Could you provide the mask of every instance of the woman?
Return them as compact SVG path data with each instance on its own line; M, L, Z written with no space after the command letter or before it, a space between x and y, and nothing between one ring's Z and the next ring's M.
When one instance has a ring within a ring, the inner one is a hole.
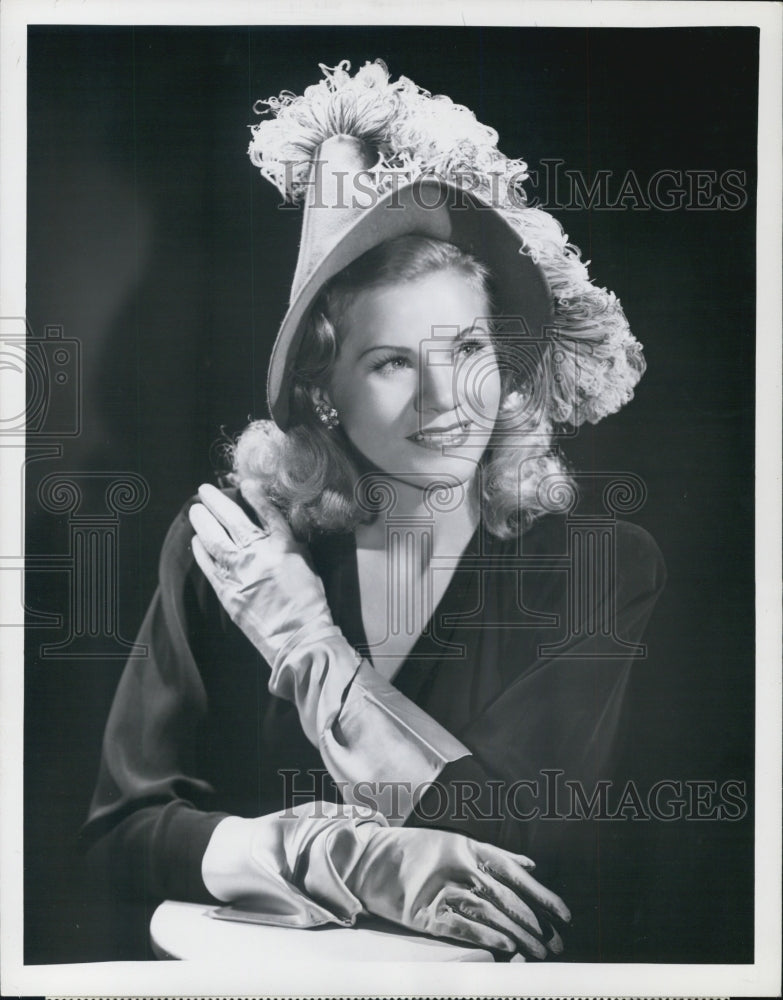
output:
M245 902L271 922L307 927L368 912L427 933L538 958L561 954L568 908L553 887L588 916L595 865L576 823L554 823L554 804L530 810L540 776L562 774L588 791L606 772L630 664L664 578L660 553L643 530L619 521L596 561L565 514L575 501L572 485L553 440L558 426L599 419L628 401L645 365L616 299L589 284L584 266L552 218L519 202L522 165L497 152L495 135L465 109L431 97L403 77L393 85L379 62L350 77L343 63L299 98L272 99L275 118L256 127L250 156L291 197L305 196L303 234L290 305L273 350L267 387L272 422L251 424L235 448L232 492L203 486L174 523L163 547L159 586L138 640L151 654L128 662L109 720L99 781L86 831L96 856L134 890L156 897ZM312 786L325 767L334 785ZM537 860L544 884L529 875Z

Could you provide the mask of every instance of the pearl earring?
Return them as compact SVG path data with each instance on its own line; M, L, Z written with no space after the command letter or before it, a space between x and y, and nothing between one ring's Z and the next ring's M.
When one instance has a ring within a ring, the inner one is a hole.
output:
M333 407L324 401L320 401L315 404L314 408L318 418L327 430L332 430L338 426L340 422L338 416L338 411Z

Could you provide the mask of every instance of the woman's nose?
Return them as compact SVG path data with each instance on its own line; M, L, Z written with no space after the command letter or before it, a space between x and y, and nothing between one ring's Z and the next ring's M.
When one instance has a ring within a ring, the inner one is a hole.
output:
M418 388L417 410L421 412L432 410L439 412L449 411L456 406L457 399L454 364L439 358L422 365Z

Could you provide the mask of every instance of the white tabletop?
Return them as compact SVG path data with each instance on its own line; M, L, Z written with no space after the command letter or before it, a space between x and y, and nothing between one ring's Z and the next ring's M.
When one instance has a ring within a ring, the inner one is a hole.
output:
M150 930L154 951L159 958L190 960L216 959L220 961L259 965L270 962L339 961L493 962L492 954L486 950L407 933L401 928L378 919L364 918L351 928L329 925L317 928L296 929L218 919L211 915L220 907L167 900L157 908L152 918Z

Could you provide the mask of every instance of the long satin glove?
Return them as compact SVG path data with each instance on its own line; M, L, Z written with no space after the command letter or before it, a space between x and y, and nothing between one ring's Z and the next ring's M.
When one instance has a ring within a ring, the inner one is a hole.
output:
M543 959L563 950L562 940L551 924L571 919L565 903L530 876L530 859L445 831L390 828L380 815L316 801L279 814L252 819L229 817L217 825L203 858L202 872L206 888L217 898L252 911L257 922L296 927L316 926L330 922L351 926L359 914L366 911L418 932Z
M192 543L194 556L228 614L270 664L269 692L294 703L307 738L320 750L324 763L348 803L371 804L382 811L391 823L400 824L409 816L428 784L436 778L446 764L469 754L468 749L361 659L334 624L321 581L310 565L306 547L297 542L282 514L248 483L242 493L259 513L263 529L252 523L239 506L214 487L206 485L199 488L200 503L190 509L189 516L196 533Z

